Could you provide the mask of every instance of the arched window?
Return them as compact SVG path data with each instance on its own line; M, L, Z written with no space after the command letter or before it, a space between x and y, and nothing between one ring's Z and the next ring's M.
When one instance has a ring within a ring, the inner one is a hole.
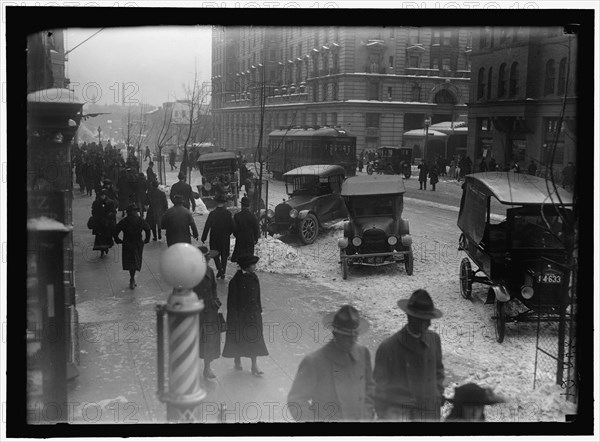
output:
M477 95L477 99L480 99L484 97L484 90L485 86L484 81L484 75L485 71L483 67L479 69L478 76Z
M566 58L562 58L559 64L558 84L557 91L557 95L561 96L565 95L566 87Z
M510 73L509 86L509 97L513 97L517 95L518 94L519 78L519 71L518 64L519 63L515 62L511 65Z
M434 103L441 104L456 104L457 102L456 98L455 98L454 94L446 89L443 89L436 93L434 97Z
M550 59L546 64L545 76L544 87L544 95L554 94L555 88L555 78L556 74L555 69L555 63L553 59Z
M492 93L492 82L493 70L490 66L490 68L488 72L487 98L488 100L491 99Z
M504 97L506 93L506 63L502 63L499 69L498 78L498 98Z

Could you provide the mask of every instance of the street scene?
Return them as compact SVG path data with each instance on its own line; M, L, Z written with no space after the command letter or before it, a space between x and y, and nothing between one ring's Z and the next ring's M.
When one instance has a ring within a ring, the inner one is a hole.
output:
M72 424L370 422L558 422L567 425L578 412L579 382L576 330L579 234L577 179L577 25L537 27L302 27L212 26L148 28L55 29L28 36L28 89L27 418L29 424L65 422ZM152 46L177 75L138 63ZM90 68L89 60L111 53L114 69ZM168 52L181 38L191 51ZM59 339L47 338L56 329Z

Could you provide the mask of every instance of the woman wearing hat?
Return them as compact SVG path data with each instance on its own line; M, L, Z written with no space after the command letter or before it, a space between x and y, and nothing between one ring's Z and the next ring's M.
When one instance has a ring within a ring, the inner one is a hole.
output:
M113 245L112 231L115 225L116 207L116 202L108 198L106 190L102 189L98 194L98 198L92 203L92 216L94 220L94 227L91 234L95 235L93 250L99 250L101 260L108 251Z
M368 329L368 322L359 316L358 312L352 305L344 305L338 311L326 315L322 323L332 331L333 339L320 349L304 357L299 367L288 397L287 405L295 421L355 421L370 420L374 418L373 396L374 390L370 354L367 348L356 343L358 336Z
M136 204L129 204L127 208L127 216L120 221L117 225L114 232L114 239L117 244L123 244L122 249L122 266L123 270L128 270L130 274L130 289L134 289L136 285L135 276L136 271L141 271L142 260L142 256L144 245L148 243L150 239L150 228L146 222L139 216L139 209ZM121 231L123 232L123 241L118 237ZM145 234L145 238L142 242L142 230Z
M454 405L445 421L467 421L471 422L480 421L485 421L484 406L504 402L503 398L497 395L489 388L483 388L474 383L468 383L455 389L455 393L453 398L447 398L446 400Z
M200 334L199 338L200 346L199 355L204 361L204 367L203 374L206 379L214 379L216 377L210 366L211 361L220 357L221 351L221 332L218 311L221 305L217 292L217 285L215 276L211 267L207 265L206 273L203 279L194 289L199 299L203 300L204 308L200 313ZM200 246L199 249L204 255L207 262L218 252L210 250L204 246Z
M249 210L250 204L250 199L244 196L241 200L241 211L237 213L233 216L233 233L236 239L234 249L231 258L231 262L236 262L237 257L243 255L254 255L254 246L258 241L260 234L259 225L255 215Z
M257 356L268 356L268 351L265 344L263 334L262 310L259 281L255 271L255 265L259 258L251 255L238 256L237 262L240 268L229 282L227 304L227 326L226 339L222 356L228 358L234 358L235 370L242 370L241 357L252 358L251 373L256 376L260 376L264 373L259 370L256 360Z
M407 324L399 331L382 342L377 350L375 358L374 375L376 384L375 405L379 419L400 421L436 421L440 419L440 408L443 402L444 380L444 368L442 362L441 340L437 333L428 330L431 320L442 316L442 312L435 308L432 300L426 290L418 289L409 298L398 301L398 305L407 315Z

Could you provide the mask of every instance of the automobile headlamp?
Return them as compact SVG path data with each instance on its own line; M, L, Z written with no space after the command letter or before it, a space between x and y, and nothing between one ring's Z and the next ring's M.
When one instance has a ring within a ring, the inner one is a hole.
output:
M389 245L393 246L396 245L398 240L397 237L392 235L393 236L388 237L387 241Z
M348 239L344 237L338 239L338 247L341 249L345 249L348 245Z
M362 243L362 239L361 238L357 236L352 239L352 243L355 247L359 247Z
M401 236L401 242L403 246L410 246L412 243L412 237L408 234Z
M211 183L210 182L206 182L203 186L206 191L210 191L212 187Z
M524 283L522 287L521 288L521 294L524 299L530 299L532 298L534 294L533 283L533 279L529 274L525 274L524 277Z
M292 218L296 218L298 215L298 211L295 209L291 209L289 213L289 216Z
M273 218L275 215L274 211L272 209L268 209L266 213L268 218Z

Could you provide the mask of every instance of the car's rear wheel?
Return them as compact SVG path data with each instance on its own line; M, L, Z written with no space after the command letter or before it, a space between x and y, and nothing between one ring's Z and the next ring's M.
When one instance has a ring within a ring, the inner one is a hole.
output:
M316 240L318 233L318 222L316 218L313 214L308 214L300 223L299 229L299 233L301 241L305 244L312 244Z
M368 164L366 170L368 174L368 175L372 175L374 171L373 168L374 167L370 164Z
M413 271L414 259L412 249L413 248L409 249L409 253L405 256L404 264L407 275L411 276L413 273Z
M506 314L505 310L506 306L504 305L507 303L496 300L494 304L494 315L495 325L496 339L498 343L502 343L504 339L505 335Z
M470 260L466 257L461 260L459 277L460 281L460 292L462 296L466 299L471 299L472 289L473 275Z

